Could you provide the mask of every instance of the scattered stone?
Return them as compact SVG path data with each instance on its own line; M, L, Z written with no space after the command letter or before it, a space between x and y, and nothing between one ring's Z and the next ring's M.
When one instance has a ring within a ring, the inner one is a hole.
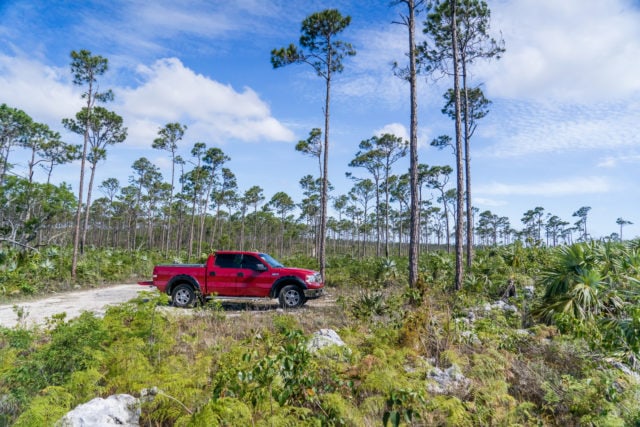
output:
M474 311L470 310L467 315L467 319L472 323L476 320L476 315Z
M457 323L464 324L462 325L468 326L470 325L472 321L468 318L457 318L453 320Z
M100 398L96 398L84 404L78 406L67 414L56 423L56 427L74 427L97 426L106 426L115 425L133 427L138 427L141 413L140 404L139 400L132 396L127 394L111 395L107 399Z
M5 415L15 414L19 412L19 405L14 397L13 399L9 394L0 395L0 414L7 414Z
M523 286L523 292L526 298L532 298L534 295L535 289L533 285Z
M478 345L482 343L481 342L480 340L474 332L469 330L465 330L460 333L460 335L464 340L466 342L474 345Z
M510 312L517 313L518 311L517 307L513 305L505 303L504 301L500 300L499 300L492 304L488 303L487 302L484 306L484 312L488 312L494 309L498 309L502 310L506 312Z
M431 370L427 376L427 379L434 381L427 384L427 390L432 393L441 394L450 394L456 391L467 389L470 385L471 381L463 375L459 367L455 363L445 370L435 367Z
M322 348L329 346L334 345L341 347L346 346L346 345L335 331L331 329L322 329L314 333L312 337L307 346L308 350L311 352L315 352Z
M150 402L152 402L160 391L155 385L154 387L142 389L140 393L140 401L145 403Z
M508 311L514 313L518 313L518 308L514 305L509 304L505 304L503 308L504 311Z
M640 373L634 370L625 364L618 361L614 359L607 359L608 362L613 366L621 371L626 375L631 378L635 380L636 384L640 384Z

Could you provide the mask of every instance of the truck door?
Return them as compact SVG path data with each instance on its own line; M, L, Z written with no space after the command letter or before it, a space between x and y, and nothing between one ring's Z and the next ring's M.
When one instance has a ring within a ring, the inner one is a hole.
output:
M208 273L207 284L209 292L213 292L220 296L238 296L237 278L242 272L241 268L242 254L223 254L216 254L214 264L212 268Z
M250 254L246 254L242 256L241 273L237 276L238 295L243 296L247 296L264 297L268 296L274 279L269 271L269 269L262 260Z

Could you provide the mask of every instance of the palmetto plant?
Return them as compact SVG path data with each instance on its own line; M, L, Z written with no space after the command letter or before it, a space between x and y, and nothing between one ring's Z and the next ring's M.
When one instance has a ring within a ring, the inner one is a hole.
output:
M620 318L606 319L601 322L604 334L604 344L607 349L611 350L629 361L633 368L637 369L640 362L640 308L635 307L624 318Z
M555 323L565 332L572 332L586 339L592 347L626 361L635 367L640 359L640 275L637 242L624 243L610 242L590 242L557 249L550 267L544 271L540 281L545 287L545 293L539 306L533 311L533 315L548 323Z
M558 248L553 260L551 268L542 272L540 282L546 288L542 303L534 312L539 318L547 322L553 322L555 316L559 314L566 315L579 321L596 319L604 317L614 318L624 311L629 281L634 279L628 275L624 265L625 247L619 244L591 242Z
M374 316L380 316L385 314L389 309L383 293L379 291L361 290L358 295L351 302L351 310L354 316L359 319L369 319Z
M398 276L398 269L395 261L389 258L384 258L379 260L376 274L376 278L380 280L387 281L396 279Z

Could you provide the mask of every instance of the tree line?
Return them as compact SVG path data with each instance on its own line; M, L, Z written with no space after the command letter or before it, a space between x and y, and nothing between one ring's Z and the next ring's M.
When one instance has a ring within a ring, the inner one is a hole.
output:
M315 253L320 232L319 202L322 190L320 179L308 174L298 180L304 197L297 202L286 192L277 192L268 199L262 187L255 185L245 190L238 188L235 172L225 165L231 160L221 149L198 142L194 143L188 159L177 155L177 143L188 133L187 126L171 122L158 130L157 138L150 142L150 148L169 152L172 160L171 175L168 182L158 167L144 156L134 161L127 182L114 178L105 179L94 188L94 176L99 156L106 157L106 145L122 141L126 131L116 113L105 111L92 115L87 159L91 167L86 201L81 209L80 253L85 245L128 249L160 249L169 253L186 251L188 259L215 248L265 248L282 255L297 252ZM408 153L408 143L397 136L385 134L361 141L349 165L353 186L347 194L331 196L330 201L334 214L327 219L330 252L352 251L356 256L408 255L410 223L410 173L395 174L392 167ZM44 139L41 131L46 125L34 123L25 112L2 105L0 109L5 136L9 127L4 124L12 120L16 129L22 119L22 129L11 141L32 153L28 176L22 177L12 174L10 168L3 175L0 189L2 200L2 238L5 243L31 249L51 244L72 245L77 224L78 200L67 184L54 185L49 182L53 166L78 158L79 147L62 143L55 133ZM522 214L522 230L514 229L508 219L486 211L474 214L475 228L474 245L508 244L516 240L531 242L542 241L549 245L568 243L588 235L586 226L589 207L584 207L575 212L579 220L573 225L537 207ZM425 251L435 247L451 250L456 211L456 194L449 181L454 170L449 166L429 166L421 163L418 168L418 195L420 210L420 250ZM308 139L299 141L295 149L305 154L318 155L315 146L320 138L320 129L313 129ZM33 181L33 169L37 164L46 169L47 182ZM64 121L81 135L84 111L78 114L80 119ZM67 149L65 156L51 157L50 146ZM620 228L631 222L619 219ZM9 158L4 156L3 164L10 165ZM102 196L91 199L96 190Z

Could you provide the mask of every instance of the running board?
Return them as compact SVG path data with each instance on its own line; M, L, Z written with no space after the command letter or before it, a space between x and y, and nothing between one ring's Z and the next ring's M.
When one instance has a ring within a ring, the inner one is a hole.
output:
M232 296L215 296L209 295L204 298L207 300L217 300L223 302L235 302L252 303L256 303L270 301L277 301L273 299L266 297L246 297L236 296L238 297Z

